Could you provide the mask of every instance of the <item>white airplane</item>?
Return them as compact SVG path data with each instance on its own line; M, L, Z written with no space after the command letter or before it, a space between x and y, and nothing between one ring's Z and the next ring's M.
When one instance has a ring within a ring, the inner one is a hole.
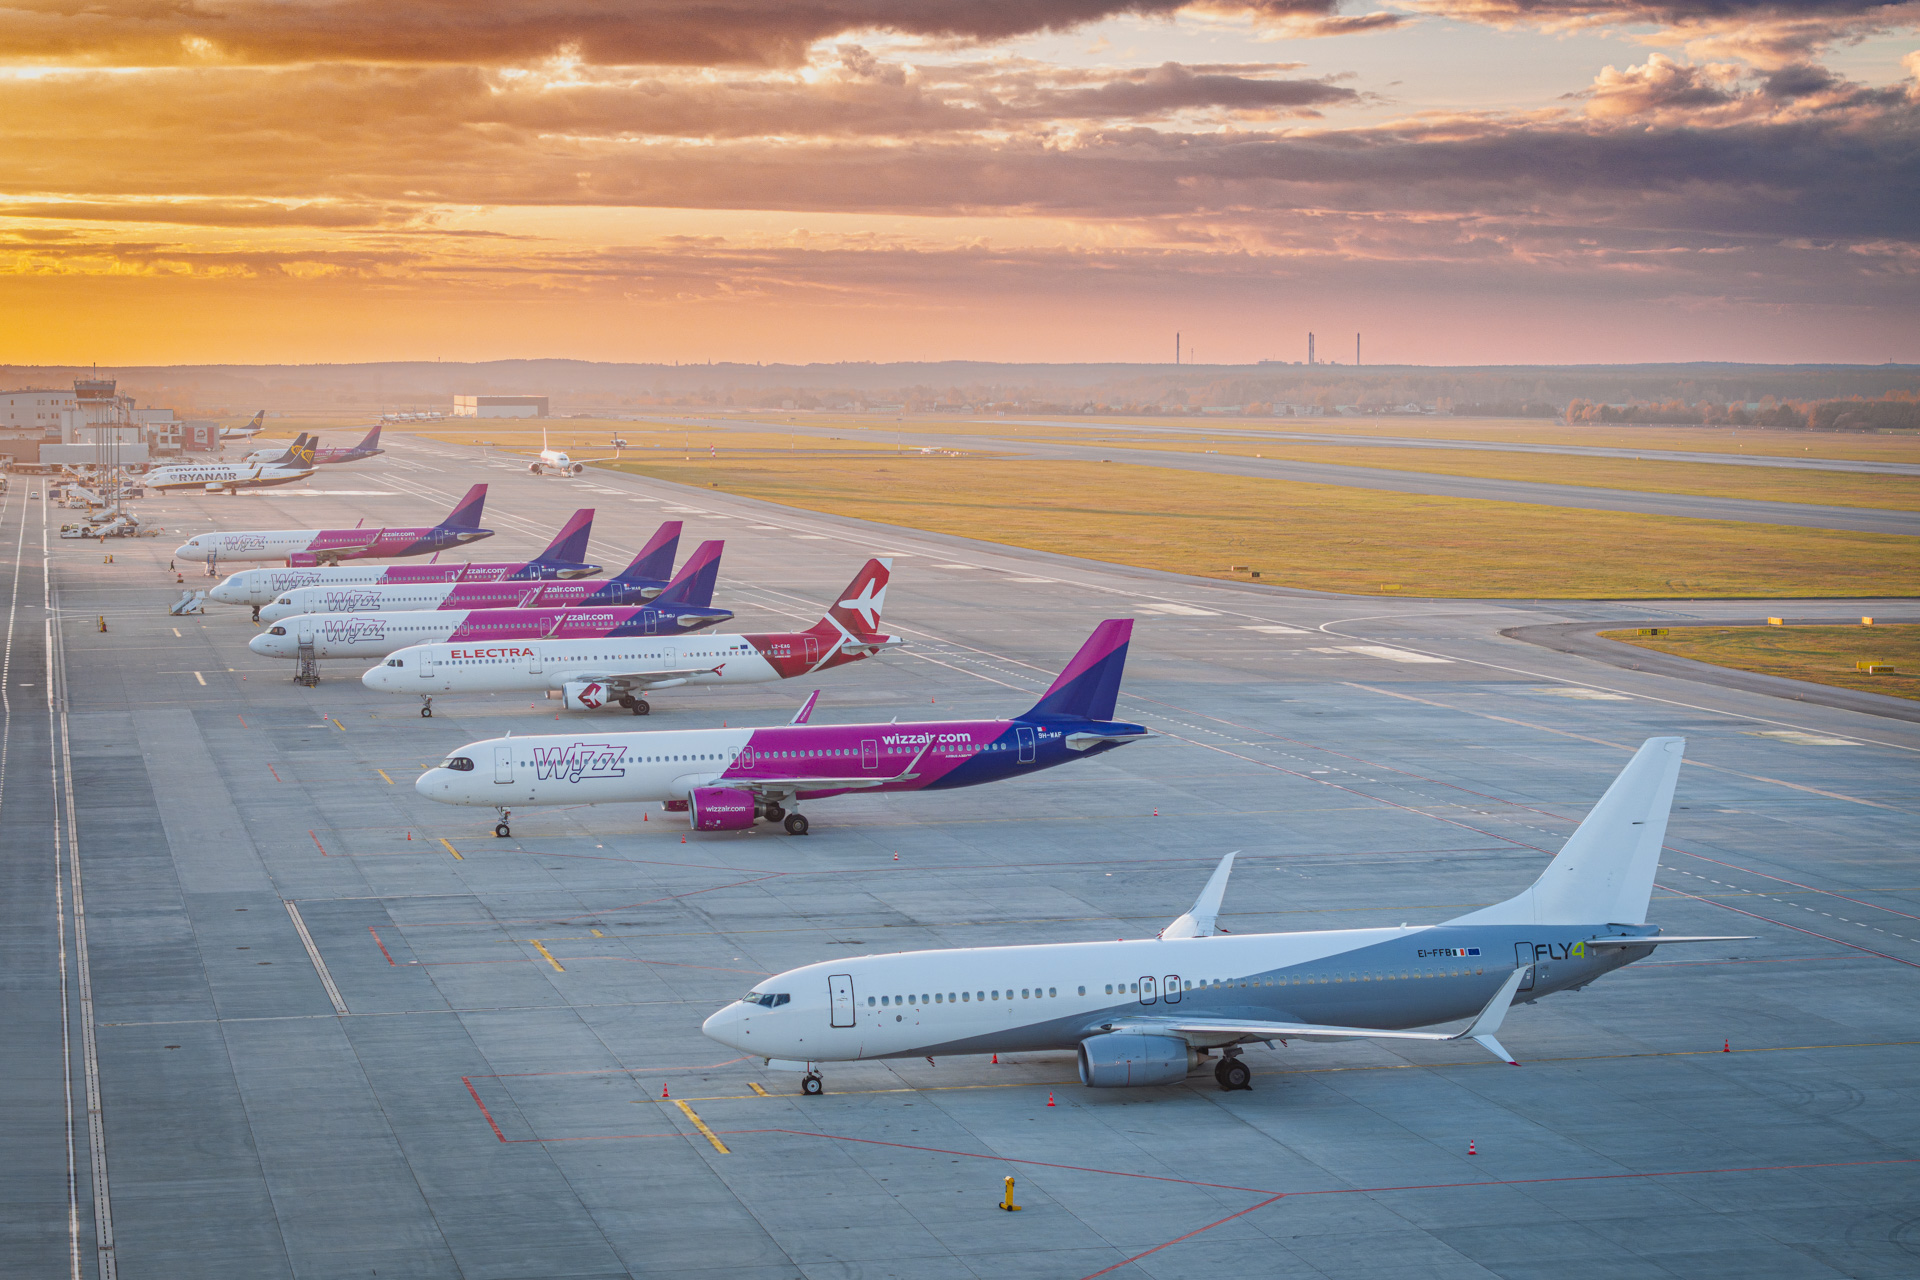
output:
M144 479L145 486L160 491L196 489L236 496L241 490L277 486L305 479L315 474L314 447L308 436L303 432L290 447L266 459L237 462L182 462L166 464L149 470Z
M249 422L241 426L221 428L218 433L218 441L222 443L237 440L249 440L264 430L264 410L259 410Z
M1736 941L1744 938L1665 935L1645 920L1684 747L1684 738L1648 739L1533 885L1509 900L1430 926L1217 936L1215 923L1235 855L1224 857L1192 908L1151 939L924 951L832 959L770 977L704 1021L705 1035L778 1069L803 1071L803 1093L822 1092L819 1063L874 1059L1055 1050L1077 1050L1080 1080L1093 1088L1178 1083L1211 1059L1222 1089L1250 1088L1241 1045L1296 1041L1476 1042L1505 1062L1515 1061L1496 1037L1509 1005L1584 986L1667 943ZM1410 1030L1469 1018L1457 1032Z
M652 710L643 695L653 690L684 685L753 684L812 674L866 658L903 640L878 633L891 560L869 560L841 596L810 630L794 633L663 635L627 634L587 638L414 644L395 650L385 663L365 671L361 681L371 689L420 696L423 716L430 717L435 694L559 690L567 710L592 710L616 705L640 716Z
M584 472L584 464L580 461L571 459L567 452L551 449L545 428L543 428L543 448L537 459L529 467L529 472L534 475L548 474L566 477L576 477ZM585 461L595 461L608 460L603 458L590 458ZM618 457L617 447L614 457Z

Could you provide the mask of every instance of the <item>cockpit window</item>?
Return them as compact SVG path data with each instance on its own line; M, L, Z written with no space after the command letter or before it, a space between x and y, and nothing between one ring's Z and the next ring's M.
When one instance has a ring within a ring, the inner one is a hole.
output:
M455 756L444 760L439 767L450 770L465 772L474 770L475 766L471 759L463 756Z
M401 668L405 665L404 660L397 658L389 660L385 665L389 667Z
M285 627L276 625L270 629L269 634L276 636L283 636L288 633Z
M790 994L784 993L762 993L750 991L747 995L742 998L743 1002L769 1008L779 1007L790 1002Z

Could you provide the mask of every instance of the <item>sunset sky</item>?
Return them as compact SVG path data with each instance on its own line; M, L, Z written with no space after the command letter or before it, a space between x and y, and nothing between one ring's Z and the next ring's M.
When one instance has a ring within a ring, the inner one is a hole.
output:
M1364 330L1368 363L1589 363L1633 360L1920 361L1920 6L1851 0L1415 0L1372 8L1309 0L1191 4L1094 0L397 0L0 0L0 363L298 361L566 356L608 360L1171 360L1175 330L1199 362L1301 359L1307 329L1343 362Z

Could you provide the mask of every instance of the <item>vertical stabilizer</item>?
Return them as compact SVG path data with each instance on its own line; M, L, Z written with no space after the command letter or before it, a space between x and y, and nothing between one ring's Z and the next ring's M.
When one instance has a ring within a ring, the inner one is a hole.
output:
M440 527L458 529L479 529L487 493L487 485L483 483L473 486L449 515L442 520Z
M1061 718L1111 720L1114 714L1133 624L1133 619L1110 619L1101 623L1037 703L1020 718L1024 719Z
M656 606L673 604L704 608L711 607L724 541L711 540L701 543L675 576L652 602Z
M577 510L549 544L536 558L537 562L570 566L584 564L595 512L591 507Z
M377 453L382 452L379 443L382 428L382 424L375 424L367 435L352 452L359 453Z
M630 564L615 577L618 582L664 582L671 578L683 525L681 521L667 521L660 526Z
M1665 737L1646 740L1532 887L1513 898L1454 919L1449 924L1644 924L1685 746L1685 738Z
M1213 936L1216 930L1216 921L1238 850L1224 856L1214 871L1190 910L1170 923L1159 935L1162 940Z

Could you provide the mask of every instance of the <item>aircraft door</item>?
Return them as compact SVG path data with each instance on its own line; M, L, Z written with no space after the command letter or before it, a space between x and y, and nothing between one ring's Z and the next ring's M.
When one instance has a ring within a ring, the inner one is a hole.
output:
M1139 1004L1148 1005L1156 1003L1157 995L1155 978L1149 975L1139 977Z
M512 746L499 745L494 748L495 784L511 784L513 780Z
M537 645L529 645L528 674L542 674L544 669L541 653Z
M866 769L874 769L878 767L879 759L877 740L871 739L861 740L861 768Z
M645 634L651 636L656 635L658 631L659 615L657 610L650 608L643 610L645 622Z
M1019 764L1034 763L1036 756L1036 742L1034 729L1027 726L1017 726L1016 735L1019 751Z
M1163 990L1166 1002L1170 1004L1180 1002L1182 990L1179 975L1167 975L1164 980Z
M819 643L817 637L810 635L803 636L803 645L804 659L810 668L819 662Z
M830 1025L836 1028L852 1028L855 1024L855 1005L851 975L834 975L829 978L831 1016Z
M1533 945L1529 942L1515 943L1516 951L1516 966L1526 967L1527 971L1517 990L1526 991L1534 989L1536 975L1534 970L1535 954Z
M431 655L422 655L419 660L417 676L424 679L433 679L436 675L436 661Z

